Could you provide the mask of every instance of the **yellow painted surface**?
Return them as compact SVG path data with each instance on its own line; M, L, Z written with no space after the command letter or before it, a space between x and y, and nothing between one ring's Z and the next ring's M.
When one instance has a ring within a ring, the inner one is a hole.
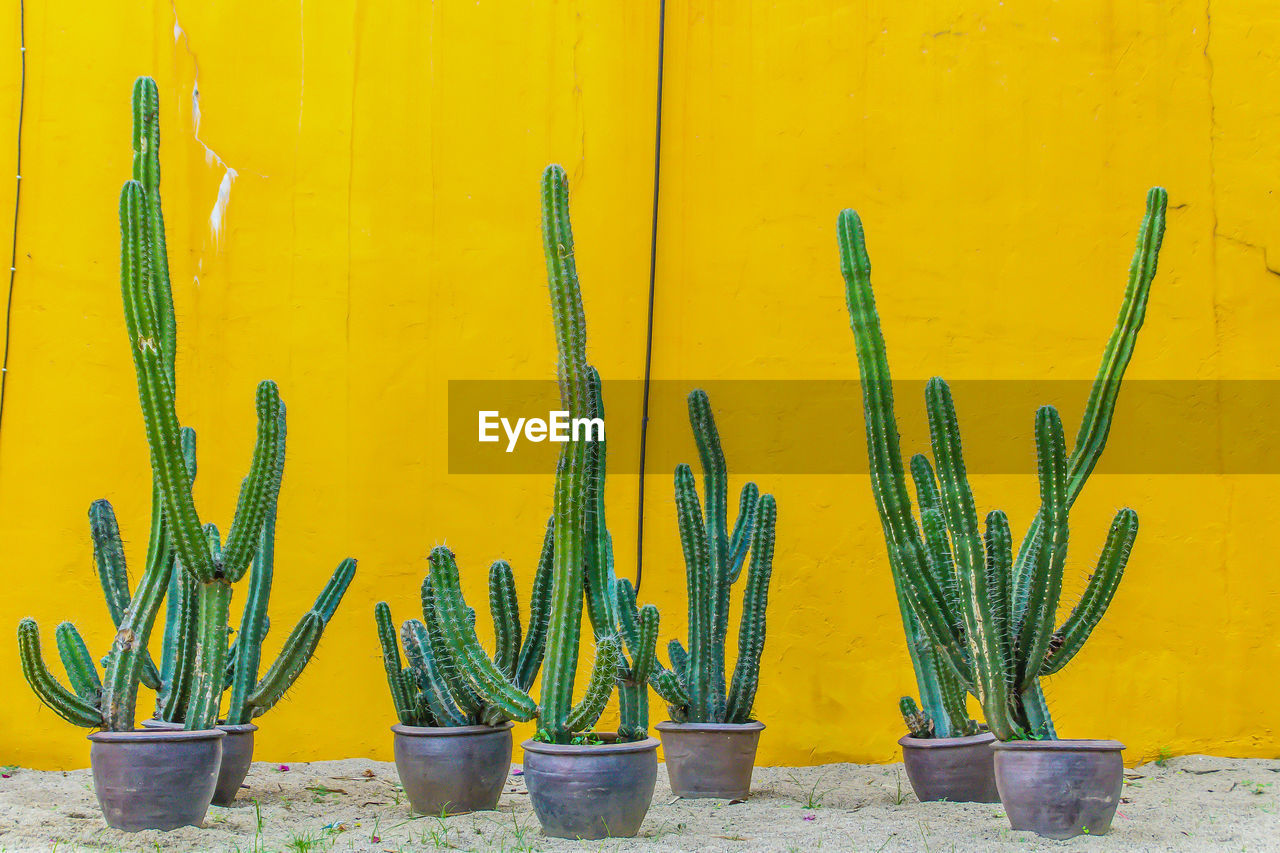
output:
M34 614L50 640L57 621L73 617L97 650L111 635L91 564L85 511L98 496L114 500L135 567L146 544L147 461L118 298L116 197L129 168L127 92L137 73L157 76L162 91L164 194L180 330L180 411L201 436L199 507L225 528L252 443L254 382L275 377L289 405L290 431L269 655L343 555L361 559L356 581L292 698L265 718L259 753L266 761L389 755L391 714L370 615L380 597L408 617L430 545L448 540L479 603L485 564L508 556L526 587L552 491L547 476L449 476L445 463L448 379L551 377L555 358L539 246L536 181L543 164L559 160L569 170L594 361L607 378L638 379L643 369L656 41L656 2L178 3L174 5L25 0L28 74L17 284L13 295L7 396L0 438L0 696L0 763L67 768L86 764L84 735L42 707L22 682L11 627ZM673 2L669 3L663 198L653 375L672 380L857 377L833 243L836 211L855 205L866 221L890 355L899 378L1091 378L1114 314L1146 187L1164 184L1172 199L1165 250L1131 377L1153 379L1280 378L1274 327L1280 301L1280 199L1275 192L1280 149L1280 17L1272 5L1090 0L1081 3ZM1274 476L1097 475L1073 515L1076 575L1083 572L1116 505L1137 507L1144 525L1125 584L1085 652L1047 686L1061 735L1123 739L1137 760L1162 750L1277 756L1280 602ZM762 477L781 505L775 581L760 697L763 764L894 760L897 697L913 686L866 476ZM648 478L645 596L663 607L666 637L684 630L683 583L667 473ZM18 72L16 11L0 21L0 164L14 163ZM1029 475L975 477L981 507L1004 506L1021 530L1035 507ZM632 573L636 475L611 477L611 522L622 573ZM237 171L220 240L209 225L225 165ZM862 442L861 416L851 401L846 441ZM0 179L0 213L11 210L12 185ZM737 425L724 414L730 465ZM199 80L199 139L190 93Z

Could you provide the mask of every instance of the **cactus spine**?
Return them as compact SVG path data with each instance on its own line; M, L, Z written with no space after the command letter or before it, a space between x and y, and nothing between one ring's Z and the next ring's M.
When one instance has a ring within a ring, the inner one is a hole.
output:
M1061 626L1054 630L1068 545L1069 511L1104 449L1120 387L1140 329L1164 231L1167 196L1162 188L1150 190L1120 314L1105 351L1072 452L1068 457L1060 416L1051 405L1036 411L1035 432L1041 506L1014 559L1008 521L1002 511L989 512L981 531L963 460L958 421L948 386L940 377L928 381L926 405L937 478L925 455L916 455L910 463L921 514L918 526L907 491L894 413L890 371L870 281L870 265L861 221L853 210L842 211L837 223L841 263L860 370L872 486L884 533L910 651L925 708L904 697L900 707L910 730L917 736L965 734L964 690L978 697L991 730L999 739L1057 737L1037 679L1058 671L1077 653L1104 613L1122 576L1139 525L1135 511L1123 508L1116 515L1080 602Z
M768 590L772 569L777 505L772 495L761 495L755 483L747 483L741 491L733 532L727 525L728 481L726 463L708 396L703 390L694 390L688 397L689 416L704 476L705 511L700 505L692 468L682 463L675 471L675 494L678 524L685 562L689 605L688 651L674 639L669 646L673 669L670 675L659 673L653 686L667 702L674 722L744 723L751 720L759 673L759 661L764 649ZM738 660L726 692L725 649L731 588L740 576L749 551L751 555L739 631Z

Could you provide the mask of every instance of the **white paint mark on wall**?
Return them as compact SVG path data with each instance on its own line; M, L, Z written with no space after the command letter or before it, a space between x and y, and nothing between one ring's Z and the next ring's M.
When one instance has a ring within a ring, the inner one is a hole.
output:
M221 156L200 137L201 117L199 83L200 69L198 60L191 46L189 38L180 24L175 0L171 4L174 17L173 31L175 44L181 42L193 65L193 82L191 96L191 117L193 137L204 150L207 165L220 167L223 171L216 198L209 217L209 226L216 253L223 235L233 182L238 176L238 171L225 162Z

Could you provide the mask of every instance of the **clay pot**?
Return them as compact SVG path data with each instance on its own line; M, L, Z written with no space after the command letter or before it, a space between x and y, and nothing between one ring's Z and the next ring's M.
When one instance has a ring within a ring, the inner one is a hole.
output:
M522 745L524 752L524 776L532 803L545 835L560 838L590 840L608 837L635 837L650 806L656 782L658 739L650 738L635 742L617 742L614 734L601 734L604 745L556 745L527 740Z
M991 746L996 740L992 734L984 732L976 735L950 738L917 738L908 734L900 739L906 771L917 798L922 802L937 801L992 803L1001 801L995 783L994 756Z
M1123 783L1122 743L1108 740L999 741L993 744L995 776L1001 800L1013 830L1030 830L1047 838L1066 839L1082 834L1101 835L1108 831L1120 800Z
M666 721L654 726L660 733L664 756L673 792L682 798L714 798L734 800L746 799L749 795L752 775L760 733L765 728L764 724L754 721L743 724L711 723L678 723Z
M419 727L400 725L392 726L396 767L414 813L436 815L495 809L511 767L512 747L511 722L499 726Z
M113 828L129 832L152 829L169 830L188 825L200 826L212 799L217 781L225 732L216 729L196 731L144 730L128 732L97 732L88 736L91 742L90 755L95 791L106 822Z
M253 759L254 734L259 728L254 724L219 725L218 729L224 731L227 735L223 742L222 757L218 780L212 804L223 807L232 805L247 775ZM176 731L184 730L183 725L149 718L141 723L143 728Z

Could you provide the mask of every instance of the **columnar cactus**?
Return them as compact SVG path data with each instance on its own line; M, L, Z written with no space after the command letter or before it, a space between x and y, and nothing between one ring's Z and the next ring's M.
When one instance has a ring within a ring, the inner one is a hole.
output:
M474 613L463 600L455 557L447 548L437 547L430 555L431 569L423 588L424 620L407 623L401 634L410 666L403 668L388 607L380 603L375 610L389 683L400 720L430 721L445 725L538 718L538 738L553 743L569 743L596 724L618 682L623 694L620 739L643 739L647 726L647 701L643 685L657 669L654 658L659 613L652 607L636 608L634 591L615 577L611 543L604 515L605 446L598 436L573 435L562 449L556 472L553 509L531 606L530 634L521 646L509 570L503 562L491 569L491 602L498 644L492 656L485 652L474 632ZM543 240L557 345L561 406L573 420L604 417L599 375L586 359L586 326L575 262L565 172L555 164L544 171L541 188ZM596 658L582 699L573 701L584 597L596 642ZM538 658L542 659L542 689L539 703L529 696Z
M218 721L221 695L232 686L231 722L242 722L272 706L295 679L314 650L321 630L350 580L355 562L345 561L264 678L256 681L261 638L265 631L265 603L270 584L274 515L284 465L285 411L274 382L262 381L257 390L258 431L250 472L244 480L225 546L215 525L202 525L191 494L196 469L194 432L180 426L176 411L176 327L159 190L159 98L154 80L142 76L133 86L133 176L123 187L120 200L122 297L151 461L153 488L151 533L145 569L137 593L131 597L119 527L109 503L96 502L90 512L96 564L118 636L105 662L107 672L95 717L90 696L69 692L53 681L40 659L35 623L25 619L19 630L24 669L40 697L68 720L115 730L132 730L139 681L158 690L158 713L162 719L182 719L188 729L211 729ZM255 559L258 567L246 614L247 637L238 643L237 666L227 673L228 629L231 584L241 579ZM72 684L90 694L95 675L73 626L59 627L59 646L73 671ZM167 591L170 597L161 667L157 668L146 650L157 610Z
M918 714L909 698L901 703L905 720L916 735L962 733L964 691L972 692L981 704L990 730L998 739L1057 737L1037 679L1059 671L1079 650L1107 608L1122 576L1139 525L1135 511L1123 508L1115 516L1100 557L1080 601L1063 624L1054 630L1067 551L1069 511L1104 449L1120 387L1140 329L1164 231L1167 196L1162 188L1150 190L1120 315L1106 348L1071 455L1067 456L1061 420L1055 408L1045 405L1036 413L1035 430L1041 505L1014 559L1008 520L1002 511L989 512L981 532L963 461L958 423L949 387L940 377L928 381L926 403L937 478L925 455L914 456L910 465L922 517L917 525L905 483L887 357L870 281L870 268L861 221L853 210L842 211L837 222L841 261L860 369L872 487L884 531L892 571L925 709Z
M688 397L689 415L704 475L705 511L700 505L692 470L686 463L678 466L675 473L677 517L686 567L689 608L688 650L675 639L668 643L673 669L669 674L658 672L653 681L655 689L667 702L674 722L744 723L751 720L765 638L768 591L772 571L777 507L772 494L761 495L755 483L746 483L740 494L739 508L731 534L727 522L727 467L708 396L701 390L694 390ZM727 692L725 653L731 587L739 578L749 550L752 558L744 591L738 643L738 658Z

